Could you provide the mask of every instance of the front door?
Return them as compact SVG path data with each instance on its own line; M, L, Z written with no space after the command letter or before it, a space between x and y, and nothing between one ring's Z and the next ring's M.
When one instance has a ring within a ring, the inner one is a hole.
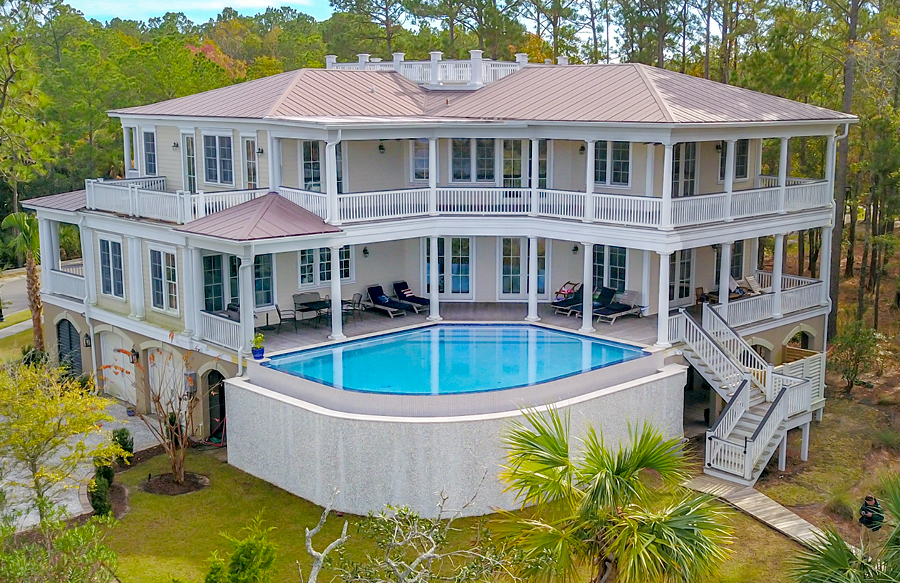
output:
M131 346L126 347L126 341L118 335L110 332L102 332L100 336L100 348L101 352L103 389L107 393L130 404L136 404L136 382L134 365L130 361L129 355L131 351Z
M216 441L224 439L226 410L225 407L225 392L224 377L220 372L213 370L207 374L208 411L209 416L210 440Z
M672 197L692 196L696 194L696 164L697 142L677 143L673 149L672 192Z
M694 300L693 293L693 273L692 250L687 250L677 251L670 256L669 299L671 307L683 306L692 304Z

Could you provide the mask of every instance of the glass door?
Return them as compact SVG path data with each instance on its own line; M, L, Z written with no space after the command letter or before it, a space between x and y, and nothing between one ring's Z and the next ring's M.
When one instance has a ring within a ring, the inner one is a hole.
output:
M246 189L255 189L259 187L258 178L258 163L255 138L243 137L242 142L244 157L244 177Z
M465 237L439 237L438 242L437 256L438 284L439 295L443 299L469 299L473 298L472 251L472 239ZM431 238L425 238L424 251L424 276L423 289L430 294L431 254ZM449 258L447 253L449 249Z
M526 300L528 295L529 240L525 237L518 237L514 238L499 238L499 282L498 299L503 300ZM538 241L537 274L538 288L537 292L540 299L547 299L548 295L546 282L547 266L547 240L539 237Z
M184 170L184 190L191 193L197 193L196 163L194 137L193 135L183 134Z
M673 197L692 196L696 194L696 156L697 146L696 142L689 142L676 144L673 150L672 193Z
M689 305L694 301L692 288L693 276L692 250L687 250L677 251L670 256L670 268L669 299L671 307Z

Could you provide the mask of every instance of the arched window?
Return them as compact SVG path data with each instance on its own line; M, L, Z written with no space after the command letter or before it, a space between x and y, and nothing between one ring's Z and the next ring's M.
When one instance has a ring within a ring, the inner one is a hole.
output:
M62 319L57 325L58 353L60 364L67 366L73 375L78 376L82 375L82 363L80 335L72 323L66 319Z
M799 331L789 340L788 345L789 346L806 350L810 350L810 346L812 345L812 338L810 334L805 331Z

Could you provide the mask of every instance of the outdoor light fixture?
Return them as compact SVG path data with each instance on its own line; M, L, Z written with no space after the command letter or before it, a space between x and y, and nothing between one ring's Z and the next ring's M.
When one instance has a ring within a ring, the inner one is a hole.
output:
M579 248L577 244L574 244L572 250L573 255L577 255L578 253Z
M264 155L264 150L260 147L259 147L256 152L259 155Z
M136 364L139 360L139 353L134 349L132 349L129 355L129 360L131 364Z
M720 153L722 152L722 145L721 143L717 143L715 147L717 152Z
M382 154L384 154L386 150L385 151L385 147L383 143L379 143L378 148L379 152Z
M584 144L582 144L579 149L579 153L580 155L584 155L585 154L586 148Z
M178 142L173 142L172 147L172 149L173 151L178 150L179 146Z
M369 256L369 252L367 247L364 247L362 251L363 257L368 258Z
M91 339L89 335L85 333L83 340L83 346L87 348L91 348Z

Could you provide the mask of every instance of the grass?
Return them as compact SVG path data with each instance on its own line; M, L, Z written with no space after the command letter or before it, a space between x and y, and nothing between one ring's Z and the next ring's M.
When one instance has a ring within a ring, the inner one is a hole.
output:
M26 321L31 319L31 311L27 309L25 310L19 311L12 314L6 315L3 322L0 322L0 330L5 328L21 322Z
M6 362L13 360L21 359L22 355L21 349L25 346L31 345L33 336L32 330L28 329L5 338L0 339L0 362Z
M202 581L211 553L217 551L221 554L229 551L229 544L219 533L235 536L256 516L262 516L264 525L274 527L270 537L278 548L273 583L294 583L298 580L296 562L300 561L306 574L311 561L305 550L304 527L315 525L321 514L321 508L217 460L214 456L192 452L187 463L188 470L210 476L210 486L202 491L182 496L170 497L146 494L137 487L150 474L168 472L166 457L159 456L118 475L116 480L128 486L131 493L131 510L108 534L108 545L119 554L118 578L127 583L156 583L170 580L174 576L187 583ZM785 563L798 547L775 532L743 515L734 514L736 538L732 556L722 568L720 574L708 581L729 583L764 580L768 583L787 583ZM375 549L371 543L358 535L355 526L359 517L331 518L313 544L319 550L337 537L344 520L350 520L348 556L359 559ZM458 547L468 546L476 539L477 527L484 519L473 518L459 521L460 531L455 534L452 544ZM324 573L321 580L330 581L332 573Z

